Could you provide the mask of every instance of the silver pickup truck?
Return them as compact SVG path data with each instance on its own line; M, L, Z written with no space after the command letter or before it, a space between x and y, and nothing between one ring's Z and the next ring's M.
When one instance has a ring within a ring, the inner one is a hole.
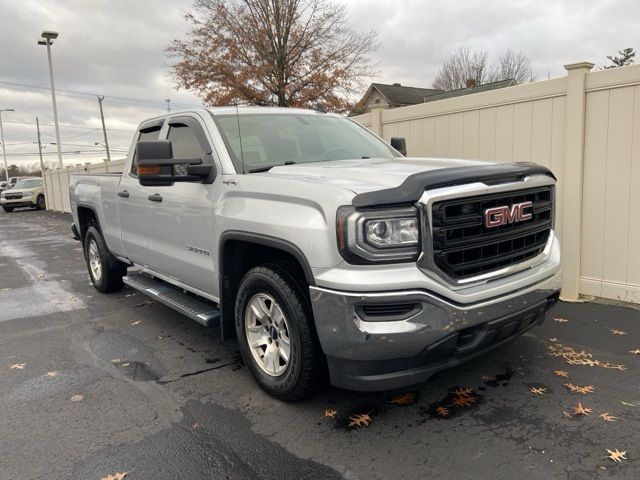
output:
M338 115L295 109L221 107L173 113L144 121L139 127L122 174L73 175L70 186L74 238L82 241L91 281L100 292L111 292L127 284L205 325L220 325L223 335L234 331L247 367L264 391L284 400L298 400L315 388L327 376L337 387L365 391L393 389L425 381L434 373L503 345L544 320L546 311L558 300L561 279L560 246L554 228L555 177L547 168L531 163L496 163L462 160L404 157L404 139L394 138L389 145L360 125Z

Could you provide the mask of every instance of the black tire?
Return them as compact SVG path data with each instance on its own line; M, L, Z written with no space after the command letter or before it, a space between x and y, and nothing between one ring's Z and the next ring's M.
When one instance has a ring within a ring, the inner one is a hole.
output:
M246 273L241 282L235 304L235 326L241 354L249 370L262 389L271 395L283 401L296 401L302 399L314 390L322 378L326 363L317 338L310 302L302 289L302 283L291 270L282 265L269 264L253 268ZM251 300L258 294L266 294L275 300L285 316L289 328L290 350L289 361L281 375L273 376L265 373L258 364L251 351L245 328L245 313Z
M92 225L87 231L84 241L84 246L85 258L90 278L95 288L102 293L107 293L121 290L123 287L122 277L126 274L126 266L116 259L112 258L108 250L105 242L99 230ZM100 270L100 275L98 275L92 270L90 251L94 244L97 251L97 259Z
M9 213L13 212L14 208L15 207L8 207L4 206L2 207L5 212Z
M37 197L36 204L36 209L41 210L45 210L46 206L46 203L44 195L40 195Z

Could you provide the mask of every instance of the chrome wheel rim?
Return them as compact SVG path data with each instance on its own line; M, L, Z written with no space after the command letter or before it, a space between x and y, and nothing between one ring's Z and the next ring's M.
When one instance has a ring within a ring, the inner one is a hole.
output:
M97 243L92 239L89 244L88 253L90 272L93 278L97 282L101 281L102 274L102 267L97 245Z
M290 330L286 319L280 306L270 295L260 293L253 296L246 305L244 323L247 342L255 363L262 371L270 376L277 377L284 373L289 363L291 351Z

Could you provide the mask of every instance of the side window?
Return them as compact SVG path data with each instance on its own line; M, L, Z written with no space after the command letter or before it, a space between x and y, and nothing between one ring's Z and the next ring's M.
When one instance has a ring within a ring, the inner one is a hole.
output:
M203 148L193 127L179 123L175 123L170 126L167 139L172 142L173 155L175 159L202 159L206 164L207 156Z
M159 126L146 129L142 129L139 133L136 142L142 140L157 140L162 126ZM138 159L137 151L135 151L134 154L131 171L131 174L137 175Z

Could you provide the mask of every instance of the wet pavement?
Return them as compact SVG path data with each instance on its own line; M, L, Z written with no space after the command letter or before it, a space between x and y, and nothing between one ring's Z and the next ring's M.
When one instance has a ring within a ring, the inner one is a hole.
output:
M19 209L11 214L0 213L0 479L99 479L117 472L128 472L126 479L422 479L426 478L475 479L640 479L640 356L630 352L640 348L640 310L593 303L559 304L542 327L536 328L508 346L441 374L420 386L400 392L361 394L327 387L307 401L290 405L272 399L259 390L240 361L235 340L221 341L217 329L208 329L128 289L102 296L90 285L79 243L71 239L68 215ZM620 464L606 458L608 449L628 452ZM563 383L579 387L593 386L593 393L572 393ZM592 411L583 416L573 413L578 403ZM348 427L359 414L363 426ZM607 423L603 413L618 418Z

